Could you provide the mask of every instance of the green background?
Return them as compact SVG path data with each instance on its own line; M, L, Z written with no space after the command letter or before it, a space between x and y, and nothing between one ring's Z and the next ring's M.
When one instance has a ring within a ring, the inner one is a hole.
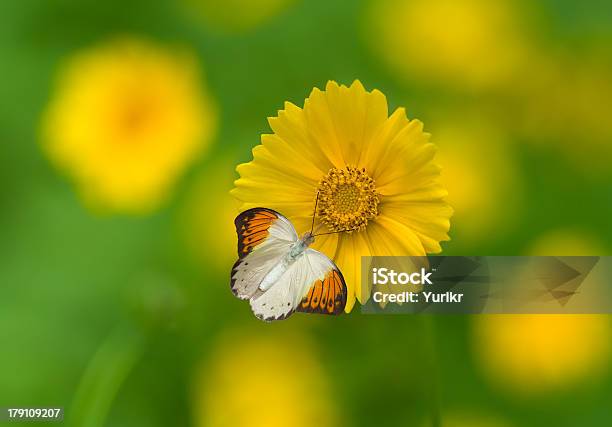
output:
M435 128L435 110L469 107L506 118L516 107L498 92L474 93L398 78L370 50L363 27L367 4L362 1L298 1L254 29L237 32L219 30L180 3L167 1L3 1L0 7L0 277L0 406L63 406L72 425L153 426L194 425L192 387L194 367L210 352L216 337L227 329L257 330L277 327L258 322L244 303L233 298L227 286L229 273L190 256L181 233L181 213L195 180L222 159L236 163L250 160L250 150L268 130L266 117L275 115L286 99L300 105L313 87L322 88L330 78L346 85L359 78L367 89L377 88L386 94L391 108L406 106L410 115ZM219 126L212 148L181 178L169 202L149 216L99 216L86 210L69 182L51 166L40 149L38 138L40 116L49 99L57 65L64 56L119 34L129 34L189 47L197 54L205 69L207 85L219 109ZM365 316L356 309L348 315L311 321L306 315L288 320L314 339L336 397L333 403L344 425L423 425L433 404L442 411L475 407L518 426L601 426L611 424L612 379L609 375L571 389L527 400L495 389L478 367L471 348L470 316ZM476 241L456 239L444 245L444 254L489 255L525 254L538 235L559 228L578 229L597 238L603 250L612 250L612 179L609 150L597 155L600 165L594 173L589 163L577 164L559 147L563 140L538 145L513 129L512 120L501 120L503 132L510 139L522 184L522 207L513 224ZM538 3L538 15L548 24L540 42L550 49L579 54L595 46L604 68L612 54L612 7L595 2L549 1ZM432 402L430 390L437 387L438 402ZM209 210L214 214L215 200L211 197Z

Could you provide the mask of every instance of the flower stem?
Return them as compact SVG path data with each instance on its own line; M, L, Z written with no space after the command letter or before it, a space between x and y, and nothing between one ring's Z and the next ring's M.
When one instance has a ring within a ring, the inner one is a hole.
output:
M71 426L99 427L103 426L114 399L125 380L141 356L144 348L144 340L142 334L132 329L122 325L112 332L108 338L104 341L89 363L82 377L71 406L71 410L68 421Z
M433 315L429 314L419 314L422 324L422 340L425 357L425 372L429 373L428 401L432 427L441 427L439 387L438 360L436 350L436 338L435 323Z

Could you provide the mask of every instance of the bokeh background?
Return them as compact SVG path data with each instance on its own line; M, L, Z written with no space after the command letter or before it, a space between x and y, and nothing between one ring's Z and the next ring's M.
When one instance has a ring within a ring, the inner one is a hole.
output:
M405 106L410 117L421 119L439 147L439 158L456 212L443 254L484 255L609 255L612 251L612 3L599 1L375 0L248 0L115 1L26 0L0 2L0 23L0 406L64 407L67 426L282 426L286 425L603 426L612 424L611 324L609 316L365 316L358 311L336 318L297 315L280 324L263 324L228 291L228 274L235 255L234 204L229 195L237 163L250 160L250 150L269 129L266 122L288 100L300 106L313 87L323 88L329 78L348 85L355 79L386 94L392 109Z

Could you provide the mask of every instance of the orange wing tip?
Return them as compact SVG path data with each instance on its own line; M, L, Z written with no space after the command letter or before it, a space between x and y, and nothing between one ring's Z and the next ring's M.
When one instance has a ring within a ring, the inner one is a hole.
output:
M342 313L346 304L346 286L343 278L340 272L336 270L331 270L324 279L315 281L298 307L299 311L311 313L330 314L338 314Z
M242 258L249 254L255 247L265 241L269 234L269 227L278 219L278 215L274 210L263 208L253 208L243 212L236 217L235 222L236 231L238 236L238 257Z

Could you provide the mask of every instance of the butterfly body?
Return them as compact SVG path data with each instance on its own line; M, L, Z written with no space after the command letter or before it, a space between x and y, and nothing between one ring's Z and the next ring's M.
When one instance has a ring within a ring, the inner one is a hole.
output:
M265 291L267 290L282 277L282 276L300 257L304 256L306 250L311 243L314 242L314 238L310 233L306 233L303 237L292 244L289 251L272 269L264 278L259 286L260 290Z
M298 257L302 255L305 251L314 241L314 236L310 232L306 232L301 239L297 240L292 246L289 254L294 260Z
M235 220L236 229L238 236L238 260L234 265L231 276L231 289L238 298L249 300L252 309L256 316L267 321L284 319L296 311L326 314L338 314L343 311L346 301L347 290L341 272L328 257L309 247L314 241L314 235L309 231L300 238L289 220L276 211L264 208L253 208L242 213Z

